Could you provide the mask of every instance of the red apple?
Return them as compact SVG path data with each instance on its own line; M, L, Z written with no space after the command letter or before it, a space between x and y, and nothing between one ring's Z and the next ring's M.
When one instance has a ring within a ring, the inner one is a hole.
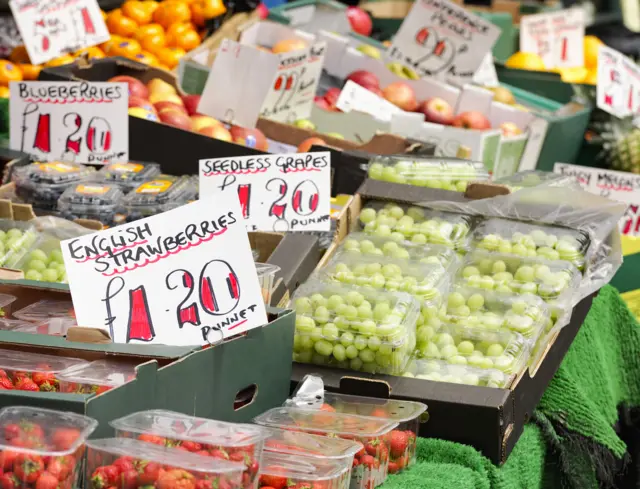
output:
M454 118L454 110L448 102L438 97L434 97L420 103L417 112L424 113L426 122L430 122L443 125L451 125Z
M346 14L351 26L352 30L359 34L367 37L371 34L373 27L372 20L368 13L362 9L358 7L353 6L347 8Z
M328 104L333 110L336 110L336 104L340 95L341 91L339 88L330 88L325 92L324 97L325 100Z
M134 96L139 97L145 99L149 97L149 90L144 83L137 79L133 77L129 76L117 76L107 80L110 82L123 82L128 84L128 91L130 96Z
M222 126L222 123L216 119L212 117L199 114L195 114L190 117L192 121L192 130L195 132L199 132L200 129L207 127L218 126Z
M322 139L318 137L311 137L302 141L299 145L297 149L297 153L304 153L308 152L310 148L314 145L318 145L327 146L327 143Z
M256 149L260 151L268 151L268 142L266 137L260 130L245 128L238 126L231 126L230 132L234 143L241 144L247 147Z
M190 118L184 111L180 111L172 108L166 108L158 112L159 117L162 122L169 125L182 129L190 131L192 127L192 123Z
M415 111L418 105L413 88L409 84L399 81L390 84L382 90L383 97L388 101L405 111L409 111L410 112Z
M515 123L511 122L504 122L499 126L502 132L502 133L505 137L516 136L522 134L522 131Z
M360 70L353 72L347 77L346 81L351 81L369 90L373 88L379 89L380 87L379 79L373 73L363 70Z
M168 108L180 111L186 114L187 113L184 107L173 102L169 101L161 101L154 104L153 105L153 106L157 112L159 112L163 110Z
M197 109L201 96L199 95L186 95L181 97L185 108L186 108L187 112L190 116L197 113Z
M269 12L268 7L263 3L261 3L257 5L256 11L260 19L264 20L267 19Z
M376 87L371 87L373 88L368 88L368 90L382 98L384 98L384 96L383 92L380 88Z
M197 132L200 134L217 139L225 141L232 142L233 140L231 133L221 124L217 124L219 125L201 127Z
M140 97L134 96L129 96L128 103L128 107L140 107L148 111L157 112L153 105L147 100Z
M452 123L453 126L468 129L483 130L490 129L491 125L488 119L481 112L475 111L467 111L459 114L455 117Z
M314 98L314 102L317 107L323 110L328 111L336 111L336 109L331 106L324 97L320 96L315 96Z

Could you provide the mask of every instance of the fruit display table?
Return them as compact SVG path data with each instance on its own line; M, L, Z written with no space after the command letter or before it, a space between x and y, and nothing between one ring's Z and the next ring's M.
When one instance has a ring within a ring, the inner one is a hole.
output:
M601 290L572 346L546 392L534 415L504 466L498 468L471 447L435 439L419 438L417 448L418 463L406 472L390 477L382 487L386 489L479 489L500 488L555 489L561 487L596 489L603 483L614 483L623 488L638 487L637 463L628 463L628 470L620 470L622 460L626 457L636 458L633 451L637 444L630 433L639 433L630 424L632 408L640 405L640 365L637 360L640 347L640 328L614 287L606 286ZM631 407L619 416L618 405Z

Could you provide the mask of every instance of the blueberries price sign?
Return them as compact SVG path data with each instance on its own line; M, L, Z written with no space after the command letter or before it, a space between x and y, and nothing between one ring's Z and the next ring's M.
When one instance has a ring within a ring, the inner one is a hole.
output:
M624 67L624 56L617 51L606 46L600 46L598 57L597 85L596 89L597 95L597 107L619 118L622 118L630 115L629 104L629 95L630 83L627 72Z
M524 52L537 53L541 58L547 68L584 66L584 55L583 42L586 22L584 10L579 7L554 12L523 16L520 21L520 50Z
M10 84L10 144L12 149L19 150L35 156L39 161L68 161L82 163L103 164L128 160L128 89L126 83L90 82L17 82Z
M41 64L64 54L69 53L105 42L111 38L96 0L10 0L9 4L32 64Z
M492 47L500 35L500 29L491 23L448 0L417 0L395 36L387 53L390 58L414 70L419 77L434 77L450 81L459 85L471 82L475 73L480 66L486 54L491 51Z
M77 320L80 325L105 328L116 343L154 343L181 346L213 343L267 323L267 317L262 293L238 201L221 196L208 198L129 224L65 241L61 244Z
M251 231L330 231L330 200L331 196L330 183L331 172L329 152L306 153L267 155L210 159L200 160L199 192L201 196L216 195L237 195L247 229Z

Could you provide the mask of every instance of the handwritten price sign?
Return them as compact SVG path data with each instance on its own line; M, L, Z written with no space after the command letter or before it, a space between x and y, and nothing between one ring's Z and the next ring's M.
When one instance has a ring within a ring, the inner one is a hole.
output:
M597 94L597 107L619 118L625 117L631 114L629 109L628 94L631 85L624 66L624 56L616 50L601 45L599 49L598 61L597 84L596 90Z
M156 343L180 346L209 344L265 324L267 316L247 234L243 224L239 204L235 199L208 198L126 225L62 242L62 249L78 324L106 328L116 343Z
M580 8L572 8L556 12L522 16L520 24L520 51L535 53L542 58L547 68L584 66L583 42L585 30L585 18L584 11Z
M200 160L200 168L199 187L201 196L214 195L234 195L238 197L247 229L253 231L330 231L330 152L325 152L312 153L286 154Z
M9 4L32 64L41 64L67 53L106 42L110 36L100 11L98 4L95 0L10 0Z
M42 161L54 161L58 160L97 164L124 161L128 161L128 89L126 83L88 82L18 82L10 85L10 148L32 154Z
M421 77L434 77L447 80L460 85L471 82L484 57L492 48L500 34L500 29L482 18L447 0L417 0L393 40L388 54L391 59L413 69Z

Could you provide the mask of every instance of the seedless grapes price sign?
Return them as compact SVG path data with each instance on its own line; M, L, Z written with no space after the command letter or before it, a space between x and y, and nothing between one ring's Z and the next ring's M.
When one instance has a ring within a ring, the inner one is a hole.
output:
M264 155L200 160L199 190L201 196L216 195L237 195L247 229L251 231L330 231L330 152L311 153Z
M11 0L9 4L32 64L40 64L62 55L105 42L109 39L110 35L104 21L97 2L93 0Z
M78 324L108 329L115 343L156 343L180 346L208 344L265 324L267 316L247 233L243 225L239 203L234 199L221 198L207 198L155 216L111 229L65 241L61 244Z
M42 161L70 161L81 163L101 164L128 160L128 89L126 83L90 82L19 82L10 84L10 148L32 154Z
M420 77L434 77L450 81L460 85L471 82L475 73L480 66L486 53L489 53L500 34L500 29L488 21L447 0L417 0L394 38L388 52L389 58L415 70Z

